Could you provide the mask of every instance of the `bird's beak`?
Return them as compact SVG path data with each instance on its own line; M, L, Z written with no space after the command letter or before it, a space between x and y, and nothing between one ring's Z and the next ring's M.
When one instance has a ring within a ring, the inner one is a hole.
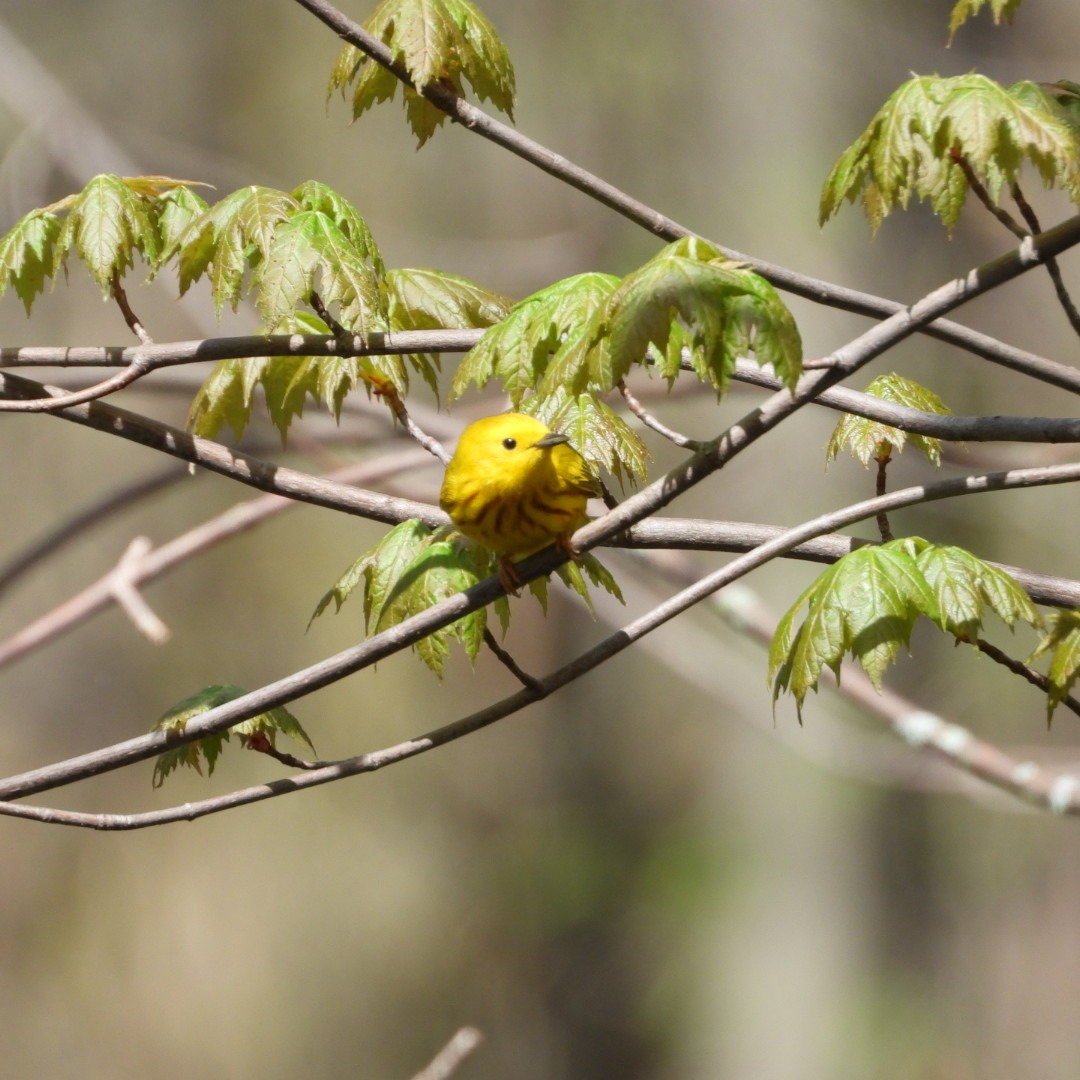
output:
M551 432L540 440L533 444L533 448L548 448L569 442L569 436L556 432Z

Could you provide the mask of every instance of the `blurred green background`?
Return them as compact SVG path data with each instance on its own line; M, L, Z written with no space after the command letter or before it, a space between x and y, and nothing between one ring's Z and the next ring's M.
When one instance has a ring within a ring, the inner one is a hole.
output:
M459 1074L479 1080L934 1078L1080 1077L1079 839L1076 825L1026 810L919 759L827 689L808 704L801 729L788 701L771 714L763 651L706 612L692 612L546 703L456 744L385 772L183 825L111 836L0 819L0 1075L9 1078L409 1078L463 1023L478 1026L487 1041ZM952 241L921 207L887 221L876 239L855 207L820 231L816 200L830 165L908 72L1075 80L1080 10L1072 0L1027 0L1010 30L977 18L945 49L949 2L642 3L486 0L517 67L519 128L710 238L794 268L907 301L1011 245L998 225L969 206ZM323 88L339 42L293 2L53 0L0 5L0 228L103 171L161 173L211 182L220 196L247 182L290 188L309 177L326 181L361 208L391 266L435 265L516 297L582 269L626 273L658 248L651 236L480 139L447 125L418 154L397 102L350 126L340 100L324 110ZM304 632L314 602L382 528L312 508L298 508L180 568L145 590L174 637L156 648L112 610L4 671L0 739L6 775L142 732L173 702L212 682L256 687L348 646L362 635L358 600ZM0 426L5 517L0 559L13 555L71 512L162 466L151 452L49 418L8 416ZM406 654L296 705L323 758L396 744L514 690L494 660L455 661L442 684ZM835 418L808 409L672 511L789 525L872 492L872 477L848 460L823 473L823 447ZM921 632L889 681L914 701L1039 760L1069 765L1077 751L1068 713L1047 734L1040 696L1000 669ZM115 517L6 594L0 629L6 637L106 572L136 534L162 544L252 493L200 474ZM1076 495L1052 489L914 509L893 526L1034 569L1076 576ZM923 338L894 351L864 378L892 369L929 382L958 413L1064 413L1060 395ZM613 553L604 557L628 591L628 611L602 603L597 623L558 586L549 619L520 599L507 644L528 670L546 672L661 597L667 588ZM232 749L211 780L185 775L152 792L149 764L44 797L52 805L121 812L171 805L281 775L268 760ZM98 345L128 340L121 318L77 272L25 317L14 295L0 301L0 341ZM963 311L970 324L1063 361L1078 351L1044 276L1033 274ZM136 310L159 341L216 333L205 291L180 304L169 282L130 290ZM662 417L696 436L712 435L760 398L739 389L721 406L698 395L654 403ZM827 353L867 324L794 300L809 357ZM749 584L780 611L815 572L788 563L757 573ZM1060 460L1060 450L977 446L945 470ZM163 380L125 393L122 403L180 424L186 400ZM334 460L298 437L284 455L264 424L251 437L266 455L318 470ZM440 472L425 467L392 489L434 500ZM390 431L378 412L347 417L345 431L361 440ZM1031 181L1029 194L1050 224L1070 211ZM469 398L440 419L449 433L484 405ZM896 464L895 486L928 476L910 453ZM244 311L222 321L225 333L255 326ZM653 442L656 474L679 457ZM1035 640L1019 631L1009 650L1025 656Z

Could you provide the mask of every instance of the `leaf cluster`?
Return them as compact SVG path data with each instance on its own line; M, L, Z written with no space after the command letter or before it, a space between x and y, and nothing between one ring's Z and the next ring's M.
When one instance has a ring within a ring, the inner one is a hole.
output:
M859 196L874 230L895 207L906 208L912 195L928 202L950 232L958 220L970 184L957 159L962 159L996 204L1002 189L1017 184L1023 163L1033 165L1047 187L1059 186L1075 203L1080 203L1080 126L1052 89L1026 80L1006 87L975 73L956 77L918 76L904 83L893 93L862 134L838 159L823 187L818 215L822 225L836 214L845 199L852 202Z
M133 267L136 254L153 272L165 261L177 236L207 207L204 201L190 187L196 183L162 176L121 177L105 173L92 178L82 191L24 215L0 240L0 296L11 286L30 315L33 300L43 291L45 282L67 268L67 259L73 252L82 262L106 298L112 294L113 283Z
M375 546L358 558L321 599L312 614L312 621L333 605L337 612L357 588L363 586L363 608L366 634L377 634L492 575L495 569L494 556L449 527L434 529L417 520L408 520L390 530ZM452 640L462 644L470 661L475 661L487 628L487 608L481 608L420 640L413 648L435 675L442 676ZM600 586L622 601L621 591L609 573L591 553L584 553L577 562L564 564L555 573L591 607L588 584ZM505 595L493 604L504 634L509 624L509 604ZM547 611L547 580L535 579L528 587Z
M537 416L555 429L566 432L592 466L610 471L620 478L643 478L647 451L638 436L601 400L638 365L658 372L671 384L687 368L722 395L728 388L738 357L749 354L773 369L792 388L801 372L802 344L793 318L770 284L758 275L723 257L715 247L697 238L686 238L668 245L636 271L621 279L608 274L582 273L559 281L513 305L507 317L488 331L459 364L449 394L453 400L474 383L480 389L495 379L509 396L513 407Z
M870 460L887 460L893 453L900 454L908 441L921 450L933 465L939 466L941 459L941 441L937 438L910 433L884 423L852 414L844 414L836 426L826 448L826 462L831 463L843 447L865 466L869 466ZM879 399L938 415L952 415L952 411L938 395L917 383L893 373L874 378L863 392Z
M390 390L403 396L410 388L410 369L438 394L438 354L411 353L364 356L270 356L221 360L195 395L188 417L189 430L204 437L215 437L226 423L239 439L251 420L256 390L262 387L270 417L284 441L292 421L301 416L308 398L323 404L338 419L346 396L360 385L369 393ZM509 309L509 301L463 278L431 269L396 269L385 272L382 283L387 295L387 325L390 330L465 329L489 326ZM327 335L332 331L319 316L299 310L285 316L267 330L272 333Z
M944 632L964 641L976 642L987 607L1012 628L1019 619L1036 628L1042 623L1029 597L1010 575L958 547L935 545L915 536L857 549L830 566L799 598L778 624L770 649L768 681L772 684L774 702L784 690L792 694L800 711L808 690L816 690L822 671L828 667L839 680L841 662L849 651L879 690L884 669L893 662L902 644L907 648L915 621L923 615ZM796 631L795 619L803 605L809 610Z
M212 773L226 743L236 734L242 746L258 746L262 741L273 748L278 733L283 734L314 749L312 742L295 716L283 707L275 707L219 733L215 733L166 751L156 759L153 777L153 787L160 787L168 776L182 765L191 768L202 775L204 761L208 777ZM151 731L183 732L189 721L219 706L244 696L246 691L234 685L213 685L199 691L171 707L152 727Z
M421 147L446 119L446 114L421 95L435 83L463 98L466 80L481 100L491 100L496 107L512 117L516 92L514 71L507 50L486 17L469 0L384 0L363 25L366 30L389 47L394 62L405 70L414 87L404 87L404 103L409 124ZM352 86L352 113L355 121L373 104L393 99L399 80L394 73L374 62L353 45L345 45L332 70L327 91L327 98Z

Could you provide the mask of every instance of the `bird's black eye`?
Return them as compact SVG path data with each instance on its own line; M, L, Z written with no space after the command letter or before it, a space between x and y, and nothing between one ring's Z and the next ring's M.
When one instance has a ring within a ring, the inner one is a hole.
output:
M505 449L510 450L514 450L517 446L517 441L512 437L503 438L502 444Z

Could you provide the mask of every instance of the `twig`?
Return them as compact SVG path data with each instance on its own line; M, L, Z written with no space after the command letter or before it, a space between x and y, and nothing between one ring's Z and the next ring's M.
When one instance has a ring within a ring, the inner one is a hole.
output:
M445 466L449 464L451 456L439 442L421 429L411 416L403 400L395 387L388 385L375 390L387 403L395 418L418 444L435 457Z
M107 576L108 588L118 604L144 636L154 644L164 644L171 636L169 629L142 598L134 584L141 571L141 567L152 550L149 538L141 536L132 540L112 572Z
M540 690L540 685L537 679L523 670L517 663L511 654L501 646L489 628L485 627L484 634L485 643L498 660L527 688L533 690Z
M1049 259L1046 266L1054 286L1057 297L1075 333L1080 334L1080 313L1071 297L1056 259ZM1018 183L1013 183L1011 190L1012 196L1032 233L1039 233L1041 229L1037 215L1026 199Z
M128 326L143 345L153 345L153 340L131 308L125 291L122 285L119 273L114 271L112 282L112 290L113 296L123 315Z
M673 430L665 425L649 412L629 389L624 380L620 379L618 385L619 391L631 412L644 424L681 448L697 451L702 449L706 445L703 441L693 439Z
M111 517L120 509L187 477L187 468L170 462L165 468L133 482L77 513L35 541L0 567L0 594L31 568L55 552L87 528Z
M987 210L1007 229L1020 239L1029 235L1028 231L1021 225L1002 207L996 204L963 153L956 146L949 149L949 157L962 171L971 190Z
M884 496L887 491L887 468L891 458L887 445L877 458L877 467L875 488L877 497ZM882 542L887 543L894 539L887 513L883 511L876 516L876 520Z
M451 1039L427 1066L414 1076L412 1080L448 1080L477 1048L482 1043L482 1034L474 1027L462 1027Z
M998 441L1052 443L1080 442L1080 419L1002 416L971 416L941 415L916 409L843 387L834 387L818 394L813 401L815 405L876 420L908 432L956 442L983 442ZM774 390L782 389L783 384L771 371L761 368L754 360L739 359L733 377L737 381Z
M41 388L50 391L38 398L17 400L0 397L0 412L25 413L55 413L109 396L118 390L130 385L147 374L150 369L145 363L135 360L127 367L108 379L78 391L64 392L56 388Z
M1038 688L1046 695L1054 688L1047 677L1020 661L1013 658L993 644L979 637L974 643L961 637L960 640L973 645L981 652ZM1080 701L1067 694L1060 702L1080 717Z
M446 523L446 515L425 504L350 487L263 460L235 449L150 418L97 401L93 406L77 405L49 415L138 443L266 492L392 524L415 517L434 527ZM61 394L60 390L7 373L0 373L0 395L16 397L36 397L43 392Z
M333 334L336 341L346 342L353 336L332 314L324 304L319 293L312 291L310 298L311 306Z
M279 749L271 743L265 735L249 736L246 743L246 749L266 755L289 767L304 771L310 771L325 767L333 763L325 761L311 761L299 758Z
M987 210L1016 237L1021 238L1041 231L1037 216L1023 194L1018 183L1012 183L1011 194L1028 228L1019 223L1001 207L995 203L964 155L955 147L950 150L950 156L964 174L970 188ZM1052 281L1059 302L1066 314L1075 333L1080 334L1080 315L1070 296L1057 260L1053 258L1046 260L1046 269Z
M968 477L904 489L831 512L781 533L778 537L733 560L622 628L538 682L538 689L525 688L495 704L418 738L293 778L146 815L82 815L82 819L63 822L98 828L137 828L198 817L385 767L455 740L511 714L561 688L627 648L652 631L725 586L807 540L874 516L880 511L965 495L1048 484L1080 481L1080 464ZM374 664L495 599L502 592L494 576L448 598L353 647L191 719L182 732L153 732L0 781L0 799L19 799L145 760L162 752L224 730L267 709L283 705ZM553 547L516 564L523 581L548 573L568 557ZM581 529L574 537L575 546L595 545L606 533L620 529L613 512ZM1070 813L1080 808L1080 786L1065 804ZM9 813L8 804L0 804L0 813Z
M373 332L363 335L346 334L343 339L329 334L283 334L226 336L141 346L0 346L0 367L125 367L136 361L145 362L153 370L211 360L240 359L264 356L339 356L392 355L419 352L462 352L472 348L484 332L480 329Z
M301 505L293 500L276 495L266 495L233 507L144 556L129 579L133 586L146 584L185 560L222 541L249 529L268 517ZM112 587L112 571L56 608L22 628L0 645L0 667L10 664L74 628L116 600ZM427 457L418 451L395 454L393 458L347 466L335 474L341 482L372 483L425 462Z

